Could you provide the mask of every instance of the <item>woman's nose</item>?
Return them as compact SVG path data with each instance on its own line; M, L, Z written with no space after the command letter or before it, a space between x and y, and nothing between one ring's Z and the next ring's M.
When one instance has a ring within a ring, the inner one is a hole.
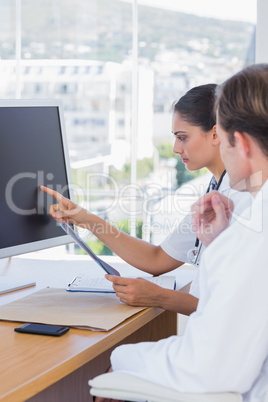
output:
M183 152L183 148L181 144L177 141L175 141L173 148L173 153L178 154L182 154Z

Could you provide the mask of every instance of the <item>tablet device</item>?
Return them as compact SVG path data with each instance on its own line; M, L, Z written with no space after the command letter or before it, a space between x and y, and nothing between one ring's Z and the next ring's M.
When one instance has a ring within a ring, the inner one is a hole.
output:
M97 263L105 272L111 275L120 276L120 274L117 270L112 267L107 263L100 259L79 236L73 229L70 225L64 222L60 223L57 223L67 234L71 236L76 243Z

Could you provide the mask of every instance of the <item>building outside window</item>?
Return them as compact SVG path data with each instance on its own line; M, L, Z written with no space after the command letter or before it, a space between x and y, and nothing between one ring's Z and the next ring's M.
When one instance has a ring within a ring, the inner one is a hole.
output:
M90 0L84 1L42 0L0 0L0 98L5 99L12 98L35 99L61 99L63 103L73 182L78 189L77 202L133 234L158 243L171 227L174 219L178 219L177 202L171 201L172 206L167 206L167 197L173 200L178 198L178 185L176 181L176 157L172 156L171 105L191 87L210 82L220 83L246 65L255 63L256 0L248 0L242 4L240 0L227 1L219 3L208 0L182 2L175 0ZM184 200L183 214L198 194L190 192ZM95 242L97 251L101 253L110 252L89 236L86 241ZM149 224L149 229L142 231L143 223Z

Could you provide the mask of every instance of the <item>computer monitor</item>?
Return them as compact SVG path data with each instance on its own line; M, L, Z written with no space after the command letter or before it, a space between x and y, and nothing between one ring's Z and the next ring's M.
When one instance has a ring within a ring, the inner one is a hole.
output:
M56 201L38 188L41 184L54 189L71 199L73 198L71 188L71 176L67 146L65 134L63 112L61 102L57 100L0 100L0 258L8 257L68 243L73 240L63 232L49 215L49 206Z

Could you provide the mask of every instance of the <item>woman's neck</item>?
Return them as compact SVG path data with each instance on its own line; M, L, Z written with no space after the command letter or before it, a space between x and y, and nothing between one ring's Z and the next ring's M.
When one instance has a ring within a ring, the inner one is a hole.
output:
M220 178L223 173L225 169L225 167L222 161L220 160L216 165L209 168L210 172L214 175L215 178L217 183L219 182Z

